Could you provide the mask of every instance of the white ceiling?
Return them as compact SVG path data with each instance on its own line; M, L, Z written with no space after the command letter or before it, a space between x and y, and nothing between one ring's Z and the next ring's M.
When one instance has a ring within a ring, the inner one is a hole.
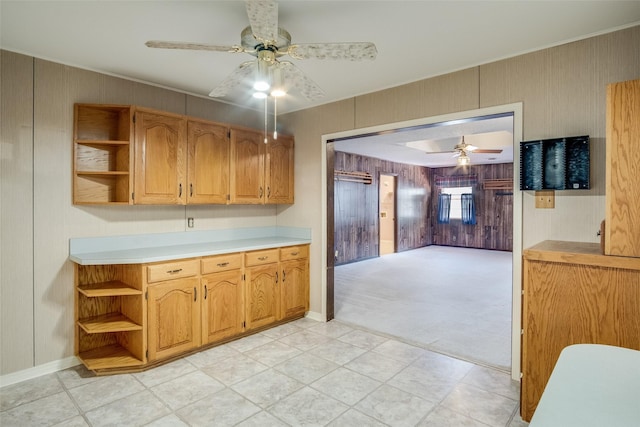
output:
M376 44L379 56L373 61L290 60L325 91L325 98L311 102L292 91L277 107L281 114L356 96L587 37L640 23L640 1L328 1L279 1L279 25L292 34L292 43L371 41ZM240 33L249 23L243 1L90 1L84 0L62 1L0 0L0 47L4 49L86 69L169 88L204 97L242 62L254 58L244 53L229 53L156 49L147 48L144 43L149 40L185 41L221 45L236 45L240 43ZM262 109L262 101L254 100L243 87L219 101Z

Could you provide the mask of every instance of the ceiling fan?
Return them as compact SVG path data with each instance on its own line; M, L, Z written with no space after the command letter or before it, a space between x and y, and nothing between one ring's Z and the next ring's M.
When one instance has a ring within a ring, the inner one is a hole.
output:
M311 101L325 96L321 88L292 63L280 59L285 56L300 60L309 59L326 59L358 61L375 59L377 52L376 46L369 42L352 42L291 44L291 35L284 29L278 26L278 4L271 0L246 0L246 9L250 25L240 32L240 45L224 46L185 42L160 41L154 40L146 42L146 46L153 48L198 50L234 53L248 53L257 59L241 63L235 70L210 92L210 97L223 97L244 80L254 75L257 79L254 88L266 97L267 91L271 89L270 95L278 96L274 89L282 90L291 87L295 88L307 99Z
M453 151L428 152L425 154L433 154L454 153L453 157L458 157L457 163L460 165L470 165L470 160L469 153L480 154L498 154L502 152L502 149L482 149L477 147L470 144L465 143L463 135L461 142L455 145Z

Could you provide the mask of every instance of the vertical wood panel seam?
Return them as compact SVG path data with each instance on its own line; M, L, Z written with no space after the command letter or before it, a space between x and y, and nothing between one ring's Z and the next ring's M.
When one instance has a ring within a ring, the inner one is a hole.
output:
M32 359L31 367L35 367L36 363L36 336L35 329L36 321L35 317L36 309L35 286L35 236L34 232L35 228L35 166L35 118L36 110L35 112L36 70L36 61L34 57L31 58L32 64L32 95L31 138L31 150L32 148L31 161L32 165L31 172L32 185L31 196L32 201L31 222L31 240L32 252L31 265L32 274L31 278L32 294Z

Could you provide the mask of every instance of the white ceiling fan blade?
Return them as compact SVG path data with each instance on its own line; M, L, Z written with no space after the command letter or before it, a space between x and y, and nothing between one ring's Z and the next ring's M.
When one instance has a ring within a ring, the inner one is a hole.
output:
M372 60L376 58L377 52L375 44L368 42L345 42L341 43L325 43L299 44L291 45L287 51L290 56L296 59L323 59L346 60L358 61L363 60Z
M278 5L274 1L254 0L246 0L246 10L254 37L259 41L267 45L276 45L278 38Z
M229 75L216 87L209 94L210 97L222 97L228 94L229 91L254 72L256 65L256 61L248 61L243 63L238 67Z
M146 42L145 45L151 48L174 49L197 50L211 51L222 52L237 53L246 51L243 47L235 45L236 46L221 46L205 44L185 42L163 41L152 40Z
M314 82L306 76L303 72L290 62L286 61L279 62L283 75L284 81L291 84L308 100L313 101L322 98L324 94L323 90Z

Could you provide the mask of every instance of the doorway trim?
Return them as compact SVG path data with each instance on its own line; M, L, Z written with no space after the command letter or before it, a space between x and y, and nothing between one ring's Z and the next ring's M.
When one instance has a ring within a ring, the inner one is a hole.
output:
M521 102L417 119L322 135L321 165L322 181L327 184L322 187L322 229L321 242L322 266L321 288L323 318L330 321L333 317L334 281L333 235L329 236L329 232L334 233L333 190L333 173L334 145L332 141L367 134L386 132L409 127L427 125L456 120L462 120L504 113L513 113L513 169L514 173L513 216L512 279L511 379L519 381L520 377L521 314L522 310L521 294L522 284L522 240L523 229L522 216L523 212L522 193L518 191L520 179L520 165L518 160L520 156L520 143L523 139L523 106ZM331 212L327 209L331 204Z

